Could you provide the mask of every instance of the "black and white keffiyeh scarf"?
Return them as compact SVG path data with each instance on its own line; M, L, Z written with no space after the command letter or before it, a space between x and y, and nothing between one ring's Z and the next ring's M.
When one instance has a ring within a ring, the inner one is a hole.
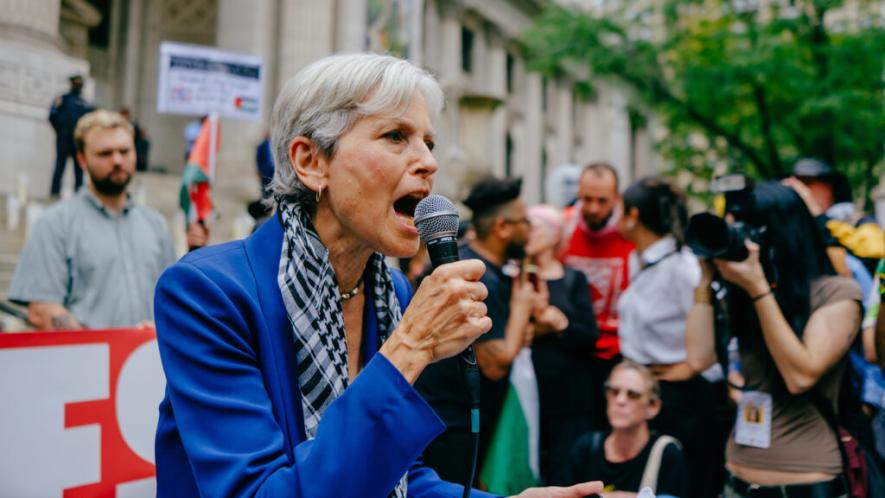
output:
M283 200L279 204L279 211L284 231L283 243L278 276L278 282L294 335L306 437L313 440L324 411L348 386L348 363L341 295L327 250L314 229L307 213L297 204ZM367 269L372 281L366 280L366 286L372 284L379 338L382 343L391 334L401 318L401 310L396 296L390 271L382 255L375 252L370 258ZM390 498L405 498L407 493L407 474L405 474L390 494Z

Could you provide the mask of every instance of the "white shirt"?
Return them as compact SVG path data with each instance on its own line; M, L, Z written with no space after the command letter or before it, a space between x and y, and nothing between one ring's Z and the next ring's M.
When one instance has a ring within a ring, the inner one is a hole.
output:
M631 275L629 287L622 293L618 302L618 311L620 318L619 337L622 355L641 364L671 364L686 361L686 355L684 339L686 318L693 303L693 293L701 278L701 268L695 255L686 246L677 251L675 238L667 236L650 246L640 255L635 252L630 256L638 269L637 274Z

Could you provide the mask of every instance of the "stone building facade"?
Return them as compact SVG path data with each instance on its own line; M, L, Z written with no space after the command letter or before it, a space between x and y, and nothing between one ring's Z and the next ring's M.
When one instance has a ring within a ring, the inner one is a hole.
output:
M527 70L515 39L541 10L541 0L0 0L0 128L4 129L0 143L0 192L9 192L22 184L5 180L27 176L31 196L45 197L54 158L54 137L46 118L52 97L65 91L70 73L87 75L87 96L103 108L129 107L152 140L151 165L175 174L183 167L184 127L193 117L165 115L156 112L159 46L162 41L184 42L262 56L266 64L264 123L223 120L218 169L218 184L254 183L254 148L263 136L275 95L288 78L309 62L332 53L388 49L398 51L437 75L447 95L447 107L437 127L439 171L437 192L457 198L473 178L484 173L523 176L527 202L543 201L543 178L556 164L609 160L629 178L655 169L651 142L645 131L632 129L626 109L627 96L617 88L601 86L592 103L575 98L568 78L549 80Z

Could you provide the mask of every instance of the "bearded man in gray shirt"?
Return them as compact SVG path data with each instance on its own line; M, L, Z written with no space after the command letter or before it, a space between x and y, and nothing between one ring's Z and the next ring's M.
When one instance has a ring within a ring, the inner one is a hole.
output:
M134 174L136 164L132 126L119 114L101 109L85 115L78 122L74 133L77 163L90 176L88 186L79 190L75 196L48 209L35 224L27 241L9 289L8 297L15 302L27 305L29 323L42 330L92 328L96 329L132 326L152 320L154 285L164 269L176 260L166 221L157 211L134 203L128 194L127 187Z

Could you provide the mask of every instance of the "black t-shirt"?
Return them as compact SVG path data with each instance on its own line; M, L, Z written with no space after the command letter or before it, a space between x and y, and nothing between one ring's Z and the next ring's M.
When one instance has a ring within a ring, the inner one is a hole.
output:
M588 433L578 439L572 449L570 463L563 471L562 482L570 484L593 480L602 480L605 484L605 491L621 491L638 492L641 479L653 445L659 436L653 435L640 453L634 459L621 463L612 463L605 459L603 442L609 433ZM656 494L673 496L679 498L687 498L687 472L681 449L674 444L668 444L663 451L660 469L658 475Z
M564 277L560 279L547 281L550 304L563 312L569 320L569 326L560 334L549 334L536 338L532 345L532 357L538 384L542 416L568 416L587 413L591 411L593 389L591 363L598 332L585 276L579 271L566 267Z
M417 380L415 387L437 414L446 424L448 430L469 430L469 401L467 397L467 390L457 356L429 365ZM484 259L466 245L459 248L460 259L481 259L486 266L486 271L481 280L488 290L488 296L485 301L492 324L491 330L479 338L477 342L504 338L506 325L509 315L509 305L512 289L512 279L502 273L501 269ZM498 418L509 383L509 376L505 375L501 380L495 381L481 375L480 438L480 458L483 454ZM463 455L469 455L469 448L465 448Z

